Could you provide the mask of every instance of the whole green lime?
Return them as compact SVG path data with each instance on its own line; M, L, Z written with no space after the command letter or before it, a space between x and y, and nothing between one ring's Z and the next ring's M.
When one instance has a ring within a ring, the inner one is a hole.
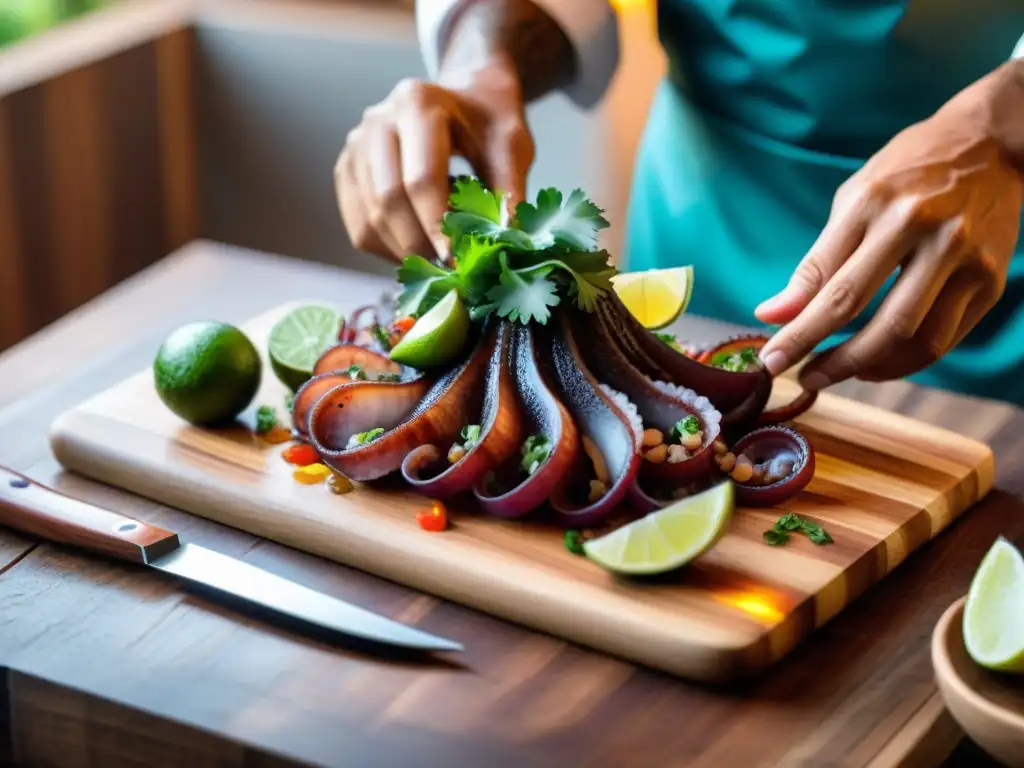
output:
M160 398L172 412L193 424L212 424L230 421L249 406L257 392L261 381L262 365L257 349L242 331L231 325L215 321L205 321L186 325L174 331L160 346L153 364L156 389Z

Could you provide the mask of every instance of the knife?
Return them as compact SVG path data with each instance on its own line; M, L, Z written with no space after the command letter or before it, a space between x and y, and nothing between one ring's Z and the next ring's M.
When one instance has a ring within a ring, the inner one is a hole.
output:
M73 498L0 466L0 524L50 541L75 547L153 568L291 618L363 640L415 651L463 651L463 646L457 642L421 631L303 586L243 562L194 544L180 542L177 534Z

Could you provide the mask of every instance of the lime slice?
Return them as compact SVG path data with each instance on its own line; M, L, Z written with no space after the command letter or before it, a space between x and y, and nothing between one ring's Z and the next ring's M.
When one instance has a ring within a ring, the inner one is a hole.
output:
M454 359L461 351L466 341L470 325L469 313L454 289L421 317L390 352L391 360L415 368L424 369L443 365Z
M630 312L646 328L655 330L666 327L677 319L686 310L692 294L693 266L685 266L676 268L647 270L642 272L616 274L612 279L613 287L617 295Z
M326 349L338 342L341 320L339 313L331 307L319 305L304 305L291 310L274 325L270 332L268 340L268 352L272 368L279 379L294 392L311 377L314 365Z
M966 649L975 662L988 669L1003 672L1024 673L1024 558L1019 550L1001 535L984 557L971 582L964 610L963 627Z
M583 546L588 557L610 571L628 574L658 574L681 567L711 547L724 532L731 518L734 507L734 487L732 481L725 481L697 495L685 498L635 521L599 538L586 541Z

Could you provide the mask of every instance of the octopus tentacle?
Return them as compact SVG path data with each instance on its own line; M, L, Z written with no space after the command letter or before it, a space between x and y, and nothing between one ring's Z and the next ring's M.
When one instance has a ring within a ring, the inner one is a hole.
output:
M530 422L535 434L540 434L549 438L552 447L547 457L524 480L517 456L512 456L490 476L481 477L474 489L474 495L486 512L500 517L517 517L535 510L548 499L561 479L576 460L578 453L578 431L572 416L553 391L542 371L538 346L532 329L516 324L512 330L512 367L515 373L515 384L523 415L519 423Z
M575 334L585 361L598 379L612 388L621 392L635 405L645 427L654 427L667 436L674 426L689 415L696 417L702 437L700 446L682 461L657 463L643 462L641 472L674 483L685 483L711 475L715 468L712 447L721 430L721 414L714 408L709 399L687 388L665 381L653 381L632 365L605 325L598 323L596 328L590 327L585 328L580 324L590 318L580 313L572 313L571 333Z
M325 464L354 480L369 480L379 478L399 468L406 455L414 448L424 444L449 442L458 435L470 414L479 412L482 387L493 345L488 343L489 334L469 343L471 351L461 364L434 380L426 376L405 382L358 381L340 385L323 396L314 407L309 417L310 437ZM353 435L379 428L385 431L373 440L349 447L349 441Z
M643 427L635 406L625 395L598 381L585 363L566 314L577 309L559 310L557 331L551 335L550 348L559 390L563 399L579 424L582 432L598 450L607 468L611 484L597 500L578 505L572 501L569 490L574 481L578 481L582 462L577 462L576 470L556 487L550 503L561 523L584 526L591 525L605 518L624 497L637 476L641 459L640 451Z
M597 318L613 334L636 367L652 378L672 382L706 395L722 415L722 424L726 427L746 422L754 418L764 407L770 395L771 376L763 369L751 371L729 371L703 364L673 349L644 328L615 295L610 293L598 303Z
M761 427L747 434L734 445L733 452L737 457L745 456L753 467L762 467L762 477L745 482L736 482L736 498L738 503L745 506L773 506L791 498L804 489L813 477L815 465L814 451L807 439L794 429L778 425Z
M324 352L314 365L313 376L324 374L344 372L357 365L370 378L380 374L401 374L403 370L402 366L381 353L353 343L343 343L331 347Z
M291 410L293 429L301 438L308 440L310 432L309 427L309 416L317 402L328 392L338 386L353 381L349 374L339 373L324 373L313 377L300 386L296 392Z
M488 365L479 439L456 463L450 465L442 448L433 444L421 445L410 452L403 461L401 468L404 480L420 493L436 497L447 497L469 489L489 470L504 461L516 451L523 439L522 410L516 394L511 356L512 328L504 321L498 329ZM428 472L440 469L431 476Z
M737 354L746 349L758 351L769 341L769 337L761 334L744 334L731 337L702 351L696 359L703 364L712 365L715 359L724 354ZM771 425L793 420L813 406L817 398L817 391L802 390L800 394L788 404L769 410L763 410L757 414L756 424ZM766 388L770 395L771 386Z

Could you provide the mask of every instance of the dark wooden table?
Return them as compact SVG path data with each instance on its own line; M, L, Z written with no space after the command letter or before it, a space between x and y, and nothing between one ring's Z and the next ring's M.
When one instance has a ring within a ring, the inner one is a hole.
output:
M905 383L842 386L843 394L962 431L995 447L998 466L997 491L820 631L762 680L726 691L703 688L622 662L64 473L49 454L46 431L58 412L149 364L162 337L179 324L207 316L238 323L284 300L336 299L382 289L378 278L200 242L166 259L0 357L0 462L69 492L180 531L186 538L441 634L454 627L467 645L463 667L393 662L328 647L257 622L197 597L167 579L0 530L0 666L6 669L6 687L0 686L0 764L12 760L28 765L112 766L313 764L367 766L587 765L634 766L941 765L961 737L939 700L927 649L931 631L942 611L965 592L977 563L999 533L1024 541L1024 415L1009 406L923 390ZM963 744L955 763L980 767L986 760Z

